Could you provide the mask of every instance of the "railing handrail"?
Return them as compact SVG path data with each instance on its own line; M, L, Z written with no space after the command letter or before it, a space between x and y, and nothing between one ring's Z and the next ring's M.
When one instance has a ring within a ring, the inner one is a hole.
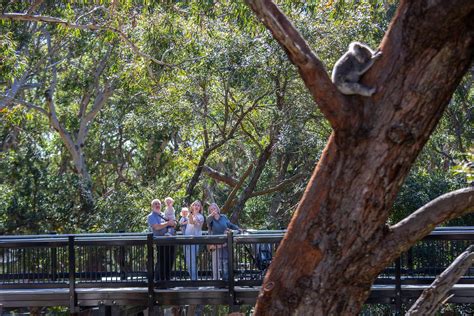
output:
M6 235L0 236L0 246L12 243L35 243L62 242L67 241L70 235L74 237L76 241L110 241L114 240L119 241L121 240L146 241L148 232L130 232L128 233L92 233L70 234L52 234L30 235ZM474 227L452 226L454 227L438 227L429 234L425 239L474 239ZM281 238L286 231L284 230L277 230L273 231L267 230L248 230L243 234L234 234L234 238L238 240L243 240L250 241L254 239L270 239ZM162 237L163 239L182 240L198 239L207 240L207 238L217 238L224 235L209 235L205 234L202 236L189 236L183 235ZM156 238L161 240L160 237Z

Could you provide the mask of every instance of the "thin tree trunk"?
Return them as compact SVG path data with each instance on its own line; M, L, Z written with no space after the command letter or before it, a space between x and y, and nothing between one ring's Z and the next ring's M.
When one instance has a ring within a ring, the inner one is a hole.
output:
M202 154L192 177L188 184L187 189L186 187L185 201L184 199L185 205L189 205L191 202L192 197L194 192L194 189L199 181L201 175L203 170L203 168L210 154L210 151L205 150Z
M273 148L276 142L276 137L271 137L270 142L264 149L261 153L255 167L251 178L249 182L238 198L237 202L232 208L231 221L238 223L239 214L244 207L247 200L251 198L254 191L256 187L262 173L267 163L270 158L273 151Z
M406 316L419 316L434 315L441 306L446 297L446 296L451 289L473 264L474 254L474 246L471 246L459 255L447 269L440 274L430 286L430 287L424 290L422 294L409 310L406 314Z
M270 218L273 222L275 224L280 228L281 224L279 220L277 215L281 205L282 199L282 193L278 190L273 196L270 203ZM279 168L277 178L277 183L281 182L285 179L288 167L290 160L290 155L282 153L282 154L278 155L277 159Z

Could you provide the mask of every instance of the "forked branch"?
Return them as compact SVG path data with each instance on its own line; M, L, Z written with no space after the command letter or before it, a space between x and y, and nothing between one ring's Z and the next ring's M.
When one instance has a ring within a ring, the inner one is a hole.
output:
M334 128L339 127L342 123L343 116L351 115L350 111L343 111L343 107L349 109L343 105L347 102L344 96L340 93L330 79L324 66L297 30L287 18L271 0L246 0L247 3L260 19L265 26L272 32L273 36L285 50L291 61L296 65L301 76L321 111L329 121Z

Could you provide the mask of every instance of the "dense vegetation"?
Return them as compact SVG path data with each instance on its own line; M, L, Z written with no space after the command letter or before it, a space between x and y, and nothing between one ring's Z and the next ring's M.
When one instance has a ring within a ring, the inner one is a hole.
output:
M37 1L39 5L2 0L0 4L3 12L0 24L0 234L55 232L114 231L143 231L151 198L173 196L178 207L197 199L222 205L226 212L246 228L285 228L332 130L329 124L314 105L300 78L284 53L245 5L239 2L168 2L152 5L140 5L129 2L78 5ZM466 173L455 173L453 167L468 163L472 156L474 127L472 71L465 77L451 101L441 123L418 159L394 206L394 223L440 194L466 185ZM353 5L332 1L302 5L289 1L281 5L327 66L332 66L351 41L359 40L376 48L394 12L395 4L366 0ZM68 22L62 23L6 18L7 12L54 17ZM455 224L474 224L470 216L455 220Z

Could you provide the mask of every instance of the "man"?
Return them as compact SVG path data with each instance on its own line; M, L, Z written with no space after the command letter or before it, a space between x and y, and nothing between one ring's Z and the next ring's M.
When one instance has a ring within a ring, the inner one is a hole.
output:
M174 263L175 257L175 247L171 245L161 246L157 245L157 262L155 266L155 282L171 280L171 271ZM175 227L176 224L175 221L166 221L164 217L161 213L161 201L155 198L151 203L152 212L147 216L147 221L150 228L153 232L154 237L161 236L165 236L168 227Z

